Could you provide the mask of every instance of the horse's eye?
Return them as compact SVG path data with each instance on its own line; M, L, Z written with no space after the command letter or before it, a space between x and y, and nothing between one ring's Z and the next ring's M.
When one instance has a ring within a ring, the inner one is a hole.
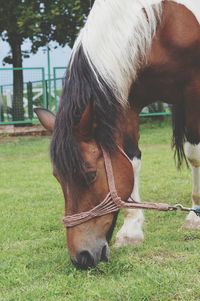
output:
M96 180L97 174L97 172L95 171L91 172L86 173L86 176L85 174L87 184L91 184L92 183Z

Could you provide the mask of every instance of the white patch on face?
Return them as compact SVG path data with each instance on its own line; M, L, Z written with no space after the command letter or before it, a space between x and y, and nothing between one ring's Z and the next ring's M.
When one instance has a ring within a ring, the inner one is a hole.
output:
M144 222L144 215L142 210L140 209L125 209L125 216L124 223L122 227L119 231L116 236L116 239L115 246L118 247L126 245L134 245L140 243L144 240L144 236L142 227ZM138 202L140 202L139 188L139 174L141 166L141 160L134 158L132 161L132 163L134 171L134 181L135 179L133 191L131 195L134 200Z
M91 68L97 79L98 80L97 72L101 76L106 83L115 93L118 100L121 104L126 105L131 84L136 78L139 69L142 64L146 63L146 59L156 32L158 21L161 15L161 0L128 0L124 1L120 0L96 0L88 17L86 24L82 30L74 46L72 56L72 62L77 49L82 46ZM98 82L103 91L103 85L98 81ZM145 13L142 9L145 8ZM155 4L153 7L151 4Z
M200 206L200 143L197 145L190 144L189 142L186 142L184 147L185 151L185 154L190 164L192 172L192 179L193 183L192 192L192 200L193 206ZM190 212L186 219L186 221L185 228L192 229L200 229L200 218L196 216L196 214L192 212Z

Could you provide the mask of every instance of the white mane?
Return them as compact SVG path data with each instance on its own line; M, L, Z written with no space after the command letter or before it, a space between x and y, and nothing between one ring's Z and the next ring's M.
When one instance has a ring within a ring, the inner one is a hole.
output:
M158 22L161 12L161 5L159 0L96 0L90 13L85 26L81 31L73 49L72 60L77 49L82 46L91 68L98 79L98 74L101 76L108 86L112 88L118 100L122 105L126 104L131 84L136 78L141 63L144 63L152 43L152 40L155 34ZM145 14L143 9L145 9Z

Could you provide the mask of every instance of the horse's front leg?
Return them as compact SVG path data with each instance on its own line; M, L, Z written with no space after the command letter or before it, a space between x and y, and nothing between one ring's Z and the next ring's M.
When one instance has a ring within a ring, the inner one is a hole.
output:
M185 153L188 160L190 164L192 171L193 188L192 189L192 201L193 207L198 206L200 206L200 143L198 144L192 144L186 141L185 146ZM190 229L200 229L200 219L194 212L190 212L186 219L185 228Z
M124 222L122 227L119 231L116 236L116 240L115 245L117 247L128 245L135 245L141 243L144 239L143 228L144 218L143 211L140 209L126 209L125 211L125 215ZM141 165L141 156L135 156L132 161L132 163L134 171L134 186L133 191L131 195L134 201L140 202L139 187L139 176Z

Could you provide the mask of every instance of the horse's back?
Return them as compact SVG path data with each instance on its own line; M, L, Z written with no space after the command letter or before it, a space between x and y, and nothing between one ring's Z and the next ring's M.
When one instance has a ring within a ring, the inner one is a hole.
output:
M161 43L166 47L177 49L187 49L195 46L199 46L200 51L200 25L198 21L192 12L183 5L178 4L173 2L167 2L169 1L163 3L163 17L161 29Z
M164 1L161 19L157 29L157 33L152 43L152 47L149 55L147 65L139 73L137 82L134 85L134 90L131 96L135 105L139 107L143 107L158 100L162 100L168 103L174 104L176 103L185 102L186 95L190 94L190 103L191 101L191 88L194 92L200 85L200 25L197 19L191 11L184 6L170 1ZM190 93L186 92L190 90Z
M157 80L164 77L166 84L169 78L174 78L172 82L181 82L183 84L194 76L200 78L200 25L193 13L184 6L170 1L165 1L163 4L163 14L160 23L158 27L156 36L153 41L148 63L147 67L147 71L150 70L152 75L156 74L160 76L155 79Z

